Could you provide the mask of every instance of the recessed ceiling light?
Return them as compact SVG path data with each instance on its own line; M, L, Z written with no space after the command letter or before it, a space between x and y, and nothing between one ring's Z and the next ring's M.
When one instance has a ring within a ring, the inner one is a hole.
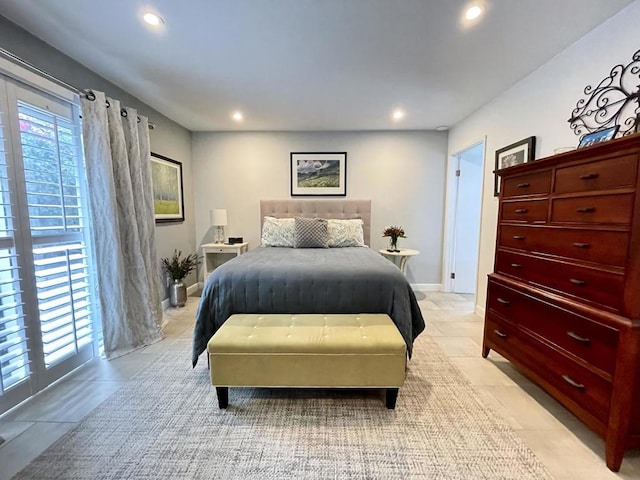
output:
M466 10L465 16L467 20L472 20L477 18L481 15L483 10L480 6L476 5L475 5Z
M445 125L442 125L435 127L435 130L438 131L446 131L450 128L449 127Z
M404 111L400 110L401 109L397 109L393 112L392 116L394 120L399 120L403 118L405 114Z
M146 12L143 16L143 20L148 24L154 26L159 26L164 24L164 22L163 18L156 14L151 12Z
M233 119L238 122L243 120L243 116L241 112L237 111L233 113L232 116Z

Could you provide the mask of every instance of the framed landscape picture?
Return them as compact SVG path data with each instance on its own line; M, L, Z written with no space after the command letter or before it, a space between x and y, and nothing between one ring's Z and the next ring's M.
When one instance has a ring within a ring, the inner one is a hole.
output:
M153 189L154 215L156 223L184 222L184 217L183 183L182 176L182 163L152 152L151 155L151 168Z
M291 166L291 196L346 196L346 170L347 152L291 152L290 158Z
M495 152L495 169L496 171L501 169L531 161L534 159L535 151L535 136L531 136L502 148ZM500 183L498 174L494 172L494 196L498 196L499 194Z
M614 138L619 129L619 125L615 125L605 129L590 133L584 135L579 143L578 148L581 148L593 145L599 143L608 141Z

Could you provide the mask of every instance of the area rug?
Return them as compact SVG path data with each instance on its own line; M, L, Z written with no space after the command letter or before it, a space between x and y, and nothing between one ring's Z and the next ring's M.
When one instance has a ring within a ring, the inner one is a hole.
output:
M206 363L201 361L195 370L190 367L190 338L186 336L167 343L166 351L15 477L19 479L296 479L441 479L462 480L497 479L538 480L551 478L539 461L500 417L492 411L429 337L423 334L417 341L405 385L400 391L396 410L386 410L381 390L230 389L228 410L218 410L215 389L210 385Z

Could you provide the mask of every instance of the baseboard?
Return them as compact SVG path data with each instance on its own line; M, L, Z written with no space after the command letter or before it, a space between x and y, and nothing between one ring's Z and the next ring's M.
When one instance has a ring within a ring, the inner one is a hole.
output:
M442 291L442 284L419 284L415 283L417 284L411 284L411 286L414 291L425 292L438 292Z
M161 306L162 304L162 310L165 310L169 308L170 306L170 302L169 298L165 298L167 299L162 300Z
M196 292L200 289L200 285L199 282L197 282L192 285L188 287L187 288L187 294L188 296Z

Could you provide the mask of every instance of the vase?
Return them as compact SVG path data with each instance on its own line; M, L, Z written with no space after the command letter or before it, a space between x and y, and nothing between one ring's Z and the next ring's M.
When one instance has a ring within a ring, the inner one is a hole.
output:
M170 304L174 307L182 307L186 305L187 297L187 290L185 284L180 280L174 279L173 283L170 286Z
M397 243L398 239L396 238L391 237L390 242L389 251L398 251L397 247Z

